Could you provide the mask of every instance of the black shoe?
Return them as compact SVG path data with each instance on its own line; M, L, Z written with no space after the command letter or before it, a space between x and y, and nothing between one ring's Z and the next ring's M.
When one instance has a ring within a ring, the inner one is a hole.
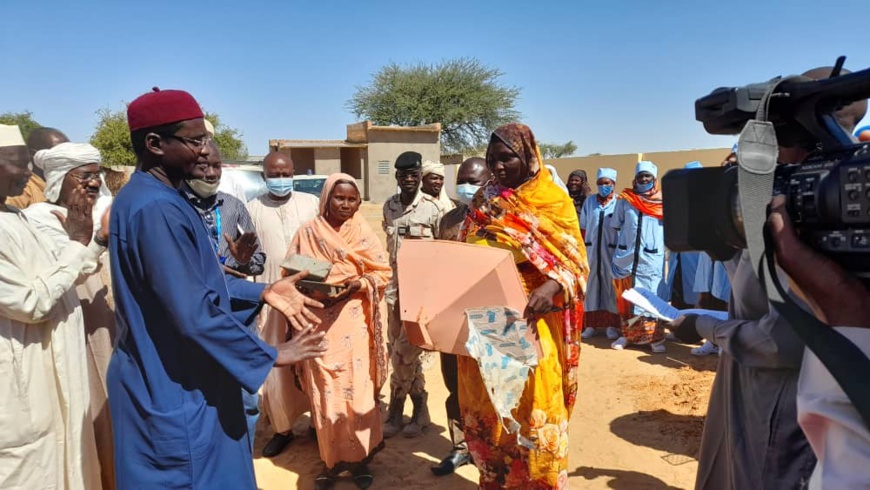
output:
M315 478L314 485L315 490L328 490L333 487L335 482L329 471L322 473Z
M433 473L437 476L444 476L453 473L458 468L471 462L470 454L466 451L453 451L449 456L444 459L437 465L430 468Z
M352 474L354 482L358 488L363 489L363 490L368 488L372 485L373 481L373 476L369 468L365 465L360 465L352 470Z
M275 434L265 445L262 452L263 456L269 458L276 456L281 453L294 438L293 432L286 434Z

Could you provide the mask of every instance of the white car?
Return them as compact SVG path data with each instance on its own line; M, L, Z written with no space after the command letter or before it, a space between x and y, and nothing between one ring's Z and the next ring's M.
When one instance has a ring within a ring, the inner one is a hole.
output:
M247 202L266 193L267 189L262 173L262 166L258 165L244 164L223 164L221 182L219 190L227 193Z
M314 195L319 198L326 180L328 176L322 175L296 175L294 178L294 191L302 192Z

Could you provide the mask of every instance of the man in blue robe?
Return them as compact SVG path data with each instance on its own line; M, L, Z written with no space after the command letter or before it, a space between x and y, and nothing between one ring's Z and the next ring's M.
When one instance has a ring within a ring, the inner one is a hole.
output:
M664 268L664 245L661 192L657 184L657 166L651 162L643 161L637 164L632 187L624 190L617 200L610 226L618 230L617 246L613 258L613 274L616 279L631 278L632 287L640 287L657 294L662 279ZM650 345L652 352L657 353L665 352L663 329L651 315L635 305L633 312L637 317L623 324L622 336L611 345L614 349L620 350L631 344L640 345Z
M306 306L323 306L297 293L295 283L305 273L264 286L224 275L200 216L178 191L183 181L192 175L195 168L207 166L210 145L199 105L186 91L155 91L133 101L128 108L128 124L139 164L129 183L118 193L111 217L110 247L118 336L108 373L109 400L114 429L117 488L149 488L256 489L256 485L242 399L242 388L255 393L273 365L287 365L322 354L321 336L310 333L317 318ZM263 301L283 312L298 331L293 340L274 348L262 342L244 326L256 315Z
M596 329L604 328L608 339L615 340L619 338L621 323L612 268L613 255L617 245L618 232L611 224L617 201L614 191L617 177L617 170L609 168L599 168L596 183L598 192L587 197L580 210L579 219L584 238L590 270L587 281L586 296L584 302L584 330L581 337L588 339L596 335Z

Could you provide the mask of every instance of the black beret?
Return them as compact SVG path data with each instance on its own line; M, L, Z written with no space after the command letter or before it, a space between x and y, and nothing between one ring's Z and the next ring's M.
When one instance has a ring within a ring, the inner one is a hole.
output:
M416 152L408 151L400 154L396 160L394 167L398 170L406 170L422 168L422 155Z

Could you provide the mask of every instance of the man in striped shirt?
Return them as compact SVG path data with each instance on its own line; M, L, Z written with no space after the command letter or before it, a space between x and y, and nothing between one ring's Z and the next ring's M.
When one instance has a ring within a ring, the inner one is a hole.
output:
M218 190L221 178L221 157L217 147L212 140L207 165L194 171L196 178L187 180L180 191L199 213L208 229L211 241L217 255L226 273L241 277L261 275L264 271L265 255L260 246L252 221L244 203L235 197Z

